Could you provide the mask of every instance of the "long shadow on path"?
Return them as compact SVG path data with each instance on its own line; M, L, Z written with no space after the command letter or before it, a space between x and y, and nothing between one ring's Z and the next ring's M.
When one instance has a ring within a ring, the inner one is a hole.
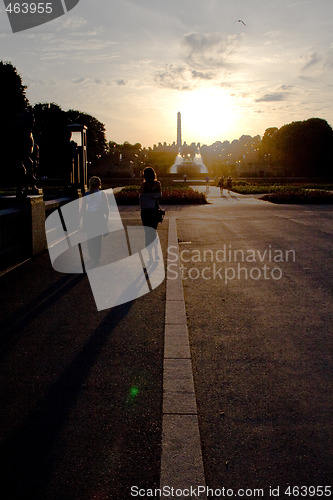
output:
M87 378L99 355L116 326L128 313L133 303L131 302L111 310L59 378L51 386L43 399L26 418L23 422L2 444L0 448L1 492L7 492L5 500L32 499L41 499L39 489L41 478L45 481L53 467L52 448L54 442L81 390L83 383Z
M22 335L25 328L39 317L43 313L52 306L65 295L71 291L81 280L85 279L85 275L65 275L58 279L58 280L29 301L26 305L15 310L0 326L1 335L0 338L0 360L7 354L9 350L14 348L18 340Z

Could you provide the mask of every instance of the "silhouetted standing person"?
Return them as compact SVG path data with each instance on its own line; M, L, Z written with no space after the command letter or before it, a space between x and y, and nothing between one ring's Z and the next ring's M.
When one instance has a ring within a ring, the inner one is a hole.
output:
M224 181L224 176L221 176L219 180L218 185L219 186L221 195L223 195Z
M84 229L88 236L87 245L89 255L94 265L98 265L101 257L101 243L103 234L107 234L109 231L108 227L109 207L106 194L101 189L101 178L94 176L89 181L89 189L84 200L84 208L83 219ZM96 237L96 232L100 234Z
M154 228L156 231L158 223L157 212L159 204L159 200L161 197L161 185L157 178L156 174L153 168L149 167L146 167L143 172L144 180L141 185L140 192L140 197L141 217L143 225Z
M141 218L143 226L152 228L156 230L159 222L158 217L159 200L161 197L161 185L157 178L156 174L153 168L149 167L146 167L143 172L144 180L141 185L139 198L141 211ZM151 242L149 236L149 232L146 230L146 247L148 247ZM152 255L150 251L150 259Z

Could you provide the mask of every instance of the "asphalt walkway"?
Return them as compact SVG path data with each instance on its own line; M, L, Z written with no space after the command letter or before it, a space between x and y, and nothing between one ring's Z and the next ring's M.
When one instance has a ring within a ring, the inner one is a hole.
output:
M165 486L163 498L178 498L217 498L234 495L257 498L288 497L288 487L305 487L311 497L314 488L329 486L332 476L332 299L331 293L332 206L278 206L233 193L220 196L218 188L210 187L209 204L204 206L166 206L167 216L159 230L167 272L167 280L154 291L130 303L97 313L87 279L81 275L63 275L52 270L47 252L1 277L1 347L0 390L2 406L0 458L2 490L9 492L5 499L64 500L158 498L155 491ZM122 220L132 225L140 223L136 207L120 207Z

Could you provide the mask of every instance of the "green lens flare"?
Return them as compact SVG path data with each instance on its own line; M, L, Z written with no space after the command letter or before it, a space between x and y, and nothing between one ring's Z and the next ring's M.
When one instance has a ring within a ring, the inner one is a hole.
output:
M138 396L139 392L139 388L135 386L132 386L130 389L130 394L131 398L134 398Z

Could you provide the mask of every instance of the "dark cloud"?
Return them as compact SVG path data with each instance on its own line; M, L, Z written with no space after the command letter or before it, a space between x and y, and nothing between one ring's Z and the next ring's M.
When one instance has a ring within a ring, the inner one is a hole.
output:
M299 75L299 79L300 79L307 82L312 82L310 83L316 82L316 78L308 76L303 75Z
M288 91L294 89L294 85L290 85L290 84L288 85L284 84L280 86L277 90L286 91Z
M74 82L76 84L80 84L84 82L85 80L86 82L86 79L82 77L81 78L75 79Z
M230 58L237 48L239 37L238 35L226 36L219 34L210 33L206 34L190 33L183 36L181 42L182 56L184 63L179 66L169 65L155 74L155 83L161 87L179 90L190 90L196 87L195 81L206 80L204 81L214 80L220 69L231 68L232 64Z
M227 68L231 66L230 56L233 54L238 47L239 35L224 36L220 34L210 33L206 34L190 33L183 36L182 43L182 48L185 60L190 67L205 69L221 67Z
M127 81L123 79L117 79L119 80L115 80L115 83L119 86L125 86L127 83Z
M304 66L302 67L302 71L306 71L312 67L316 65L320 62L321 62L321 57L315 52L311 52L305 56L302 57L306 62Z
M213 79L213 75L210 73L203 72L201 71L192 70L192 77L196 79L209 80Z
M332 45L329 50L327 54L326 59L324 63L324 69L327 70L331 71L333 67L333 45Z
M185 67L168 65L165 70L158 71L155 76L155 81L160 87L173 89L178 90L190 90L191 88L188 82L188 77L187 72Z
M274 93L266 94L259 98L254 101L256 102L273 102L282 101L286 99L286 94L282 93L276 93L278 92Z
M87 85L108 86L114 85L123 86L127 85L127 81L123 79L119 79L111 81L112 80L105 80L98 78L92 78L94 79L80 77L72 81L77 85L83 84Z

